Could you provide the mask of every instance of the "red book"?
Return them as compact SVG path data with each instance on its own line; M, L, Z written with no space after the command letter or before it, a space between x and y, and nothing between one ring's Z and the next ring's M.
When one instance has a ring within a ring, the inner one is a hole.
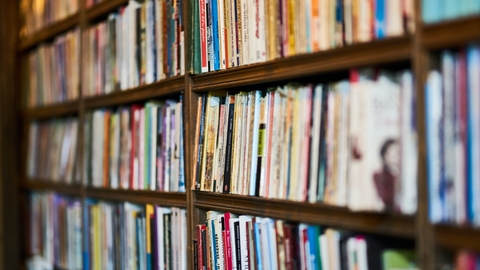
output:
M140 111L142 107L141 105L132 105L131 110L131 126L132 124L131 131L132 132L131 139L131 143L130 166L130 189L138 189L138 171L139 167L138 160L138 153L139 133L140 115Z
M206 231L206 226L204 225L197 225L196 228L196 232L197 242L198 246L197 251L198 269L196 270L202 270L206 269L204 263L205 263L203 259L204 251L204 245L202 235L202 231Z
M204 72L208 72L207 50L207 37L206 16L206 9L205 0L200 0L199 6L200 22L200 33L201 55L201 69L202 73Z
M230 238L231 238L231 231L230 224L231 214L230 212L226 212L225 214L224 212L224 232L222 232L224 249L225 263L225 269L228 270L232 270L232 250Z
M291 235L292 228L290 224L288 224L284 223L283 230L284 228L284 232L285 252L285 256L286 270L293 270L294 268L293 259L293 252L292 233Z
M475 270L476 268L476 256L473 252L465 251L461 251L457 254L456 259L456 264L455 262L456 267L455 270Z

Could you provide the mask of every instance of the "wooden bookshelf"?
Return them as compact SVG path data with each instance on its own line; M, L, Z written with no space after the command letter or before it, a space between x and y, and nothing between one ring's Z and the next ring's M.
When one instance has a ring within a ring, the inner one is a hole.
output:
M194 76L193 91L205 91L228 88L241 87L257 84L288 80L340 71L345 71L352 67L358 67L370 65L375 65L410 60L412 55L412 41L410 36L402 36L353 45L325 51L289 57L267 62L237 67L215 72L212 72Z
M79 25L80 20L79 19L79 12L66 18L54 23L51 25L27 37L23 40L21 40L18 46L18 51L21 52L28 50L37 45L53 38L64 32L65 32Z
M23 180L25 181L19 185L22 190L29 190L48 191L52 191L60 193L71 196L80 197L81 195L81 185L71 185L62 183L54 182L50 180L38 179L33 179L29 180Z
M194 163L196 115L197 94L214 90L224 90L240 88L245 91L254 90L258 85L281 83L304 78L327 78L333 73L343 72L348 75L348 70L353 67L403 64L410 65L417 81L417 96L420 110L424 108L424 94L423 87L428 69L426 62L429 52L443 48L461 46L480 39L480 15L431 25L424 25L417 18L415 34L356 44L325 51L295 56L203 74L178 76L150 84L101 96L83 97L76 101L23 110L21 116L28 120L60 117L73 114L79 116L79 123L83 123L85 111L105 107L124 105L147 100L174 97L184 93L185 171L186 187L191 187L194 180L193 169ZM450 249L467 248L480 252L480 230L467 227L428 224L426 169L419 166L419 210L413 217L390 213L355 212L343 207L246 196L211 193L187 189L186 193L95 188L79 185L72 186L39 179L29 180L15 179L19 192L33 190L52 191L72 196L112 201L126 201L142 204L157 204L163 206L187 208L188 236L189 253L188 269L193 269L192 244L195 223L206 209L268 217L356 231L400 237L415 240L420 269L432 269L435 256L433 249L434 245ZM83 31L90 23L98 21L128 2L127 0L105 0L87 9L82 4L78 13L51 25L19 42L15 52L18 64L20 57L33 47L75 27L81 27ZM419 165L426 160L424 117L420 115L419 129ZM185 7L184 25L188 28L192 16L187 16L189 7ZM186 44L187 59L192 59L191 44ZM80 129L79 143L83 142L83 125L79 125ZM28 138L22 137L19 143L25 146ZM191 42L191 38L185 38L186 43ZM417 2L417 12L421 8Z
M117 189L95 188L86 188L85 197L92 198L113 201L125 201L134 203L145 204L154 204L167 207L175 207L186 208L187 201L186 200L186 193L174 192L147 191L143 190L127 190Z
M79 101L71 101L73 102L62 103L50 105L43 106L38 108L26 109L23 111L24 117L30 119L42 119L54 117L61 117L61 116L77 114L78 112Z
M353 212L344 207L331 206L320 203L315 204L274 199L270 199L248 196L232 195L195 191L195 206L207 210L214 210L265 217L269 217L277 219L308 223L337 228L363 232L376 233L409 238L414 238L414 218L395 214L367 212Z

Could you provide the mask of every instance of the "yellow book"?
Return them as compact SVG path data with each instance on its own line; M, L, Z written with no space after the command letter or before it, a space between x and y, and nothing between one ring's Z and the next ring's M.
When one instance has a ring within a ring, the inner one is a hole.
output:
M289 55L291 56L296 54L295 41L296 34L295 23L296 16L295 15L295 0L288 0L288 20L289 38L288 36L289 44Z
M147 204L146 207L146 216L145 220L146 226L146 249L147 257L150 257L152 252L151 233L151 227L150 218L154 218L154 209L153 205L149 204Z

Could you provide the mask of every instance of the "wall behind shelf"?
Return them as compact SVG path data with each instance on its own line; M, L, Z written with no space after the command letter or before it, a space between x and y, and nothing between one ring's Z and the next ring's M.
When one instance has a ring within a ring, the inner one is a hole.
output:
M18 33L18 1L14 0L0 0L0 114L0 269L19 269L19 235L18 196L16 191L17 167L18 169L19 152L16 148L17 144L18 132L19 125L18 118L18 107L16 102L16 96L18 92L16 88L17 82L16 53Z

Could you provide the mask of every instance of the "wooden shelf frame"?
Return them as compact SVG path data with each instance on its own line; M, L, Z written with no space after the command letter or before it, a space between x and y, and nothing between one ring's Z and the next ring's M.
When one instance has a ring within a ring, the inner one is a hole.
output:
M351 45L330 50L278 59L271 61L231 68L224 70L196 75L193 78L193 91L206 91L236 87L242 87L257 84L289 80L325 73L347 70L352 67L358 67L384 64L410 60L412 53L412 41L410 36L402 36L400 37L394 37L383 40L377 40L370 42Z
M463 45L480 40L480 15L425 26L417 15L415 34L347 46L326 51L290 57L203 74L178 76L148 85L100 96L80 98L78 101L19 111L28 119L55 117L76 113L82 123L86 110L104 107L123 105L155 98L161 98L184 94L185 134L185 176L187 188L192 186L195 159L189 154L194 151L197 97L200 93L215 90L225 90L243 87L253 90L254 86L318 76L328 76L332 73L346 72L353 67L394 64L409 62L416 79L417 113L424 115L425 98L423 89L428 71L429 51ZM466 247L480 252L480 230L472 228L430 224L428 220L428 207L426 174L425 121L419 116L419 141L418 210L414 217L385 213L353 212L343 207L243 196L211 193L189 190L185 193L121 190L66 185L37 180L17 181L20 191L49 190L68 195L105 200L121 201L187 208L188 223L188 269L193 268L192 245L194 227L205 210L229 211L234 213L256 215L364 232L376 233L407 238L415 240L420 269L432 269L435 261L434 245L454 249ZM106 17L128 0L105 0L87 9L81 4L79 13L49 26L20 42L17 47L17 53L21 55L35 46L77 26L84 30L90 24ZM184 24L187 28L186 33L190 31L188 27L192 17L187 6L192 3L188 1L184 8ZM416 14L421 14L420 1L415 1ZM186 44L186 52L192 51L193 45ZM186 55L186 59L192 59L191 55ZM78 141L84 141L81 134ZM186 38L187 44L192 39Z
M370 233L377 233L414 239L415 233L415 225L413 216L404 216L397 214L380 213L370 212L353 212L345 207L332 206L319 203L314 203L316 204L275 199L269 199L256 197L215 193L199 191L195 191L195 206L202 209L209 210L214 210L272 218L298 222L302 222L337 228Z
M74 28L80 24L80 19L79 12L78 12L50 25L43 29L39 30L39 31L28 36L23 40L21 40L18 46L18 51L22 52L26 51L39 44L55 37L62 33Z
M173 207L186 208L187 202L186 197L186 193L174 192L151 191L139 190L126 190L118 189L96 188L86 188L85 195L88 198L92 198L113 201L125 201L134 203L145 204L153 204L162 206L167 207Z

